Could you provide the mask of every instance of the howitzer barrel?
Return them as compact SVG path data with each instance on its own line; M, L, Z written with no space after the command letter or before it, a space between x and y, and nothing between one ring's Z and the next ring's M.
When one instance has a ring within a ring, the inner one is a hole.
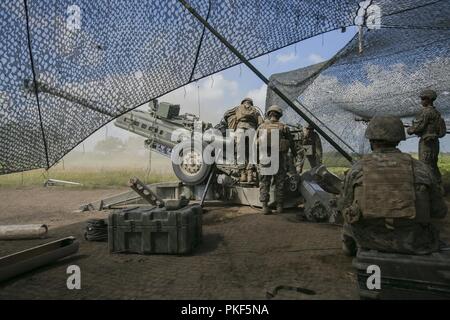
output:
M115 126L146 138L157 144L159 144L172 149L177 143L177 141L172 141L172 133L178 129L185 129L185 134L190 136L190 131L181 124L164 119L164 120L157 118L154 113L148 113L138 110L133 111L123 115L114 122Z

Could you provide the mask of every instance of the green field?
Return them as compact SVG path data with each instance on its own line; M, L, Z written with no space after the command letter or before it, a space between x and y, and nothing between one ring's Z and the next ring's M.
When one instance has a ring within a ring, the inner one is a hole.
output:
M0 176L0 188L14 188L30 186L42 186L48 178L81 183L83 186L66 186L73 188L98 188L121 187L126 187L130 178L137 177L141 180L147 183L153 183L167 181L176 181L176 176L169 174L158 173L154 171L147 173L147 169L131 168L106 168L100 169L78 168L74 168L63 170L59 169L51 169L47 172L44 170L34 170L22 173L17 173Z
M34 186L42 186L48 178L82 183L82 186L66 186L72 188L107 188L126 187L128 182L131 177L137 177L147 183L168 182L177 180L167 164L155 162L150 171L148 166L144 166L140 167L133 163L133 166L125 166L123 161L121 166L113 165L107 165L108 161L106 159L103 165L91 166L76 166L70 163L64 165L60 164L52 168L48 171L41 169L29 171L22 173L16 173L0 176L0 188L16 188ZM324 157L324 162L332 172L342 177L349 168L345 160L340 159L336 157ZM439 165L443 178L444 185L450 185L450 155L446 154L440 156Z

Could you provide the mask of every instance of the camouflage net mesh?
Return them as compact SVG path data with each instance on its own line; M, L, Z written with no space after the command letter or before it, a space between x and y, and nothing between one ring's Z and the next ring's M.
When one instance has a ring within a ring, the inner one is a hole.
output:
M282 74L273 75L270 80L293 99L297 99L318 118L319 125L335 139L340 138L344 141L338 141L347 152L363 154L369 150L369 143L364 138L366 123L354 120L360 118L370 118L376 115L393 115L402 117L405 124L409 124L420 109L419 91L429 88L436 90L439 95L435 105L447 121L450 116L450 1L397 1L380 0L371 2L381 7L381 29L363 30L363 52L359 53L359 39L358 35L333 58L329 62ZM292 111L269 90L266 104L280 103L286 110L286 119L293 123L301 121L297 114ZM324 148L330 150L329 145Z
M181 86L239 63L236 57L211 34L176 0L1 0L0 8L0 174L51 166L78 144L99 128L119 115ZM190 4L248 58L253 58L323 32L352 24L357 8L357 0L282 1L264 0L251 1L229 0L190 0ZM79 7L80 28L76 28L77 16L73 4Z
M52 166L77 145L102 126L123 113L184 85L239 63L238 59L230 52L175 0L2 0L0 7L0 173L8 173ZM311 86L302 94L304 102L326 121L335 110L343 110L341 120L346 121L354 109L364 106L369 111L376 107L365 105L362 101L368 96L387 97L394 108L410 108L414 103L399 102L409 95L409 101L414 102L411 92L427 83L429 69L423 65L431 62L443 78L431 75L438 90L447 84L450 75L443 59L448 58L448 27L449 1L377 1L383 10L384 22L396 28L367 33L365 37L365 53L361 56L355 52L356 40L352 42L339 56L337 61L311 81ZM190 0L190 4L248 59L256 57L319 34L353 24L357 13L359 0L274 1L270 0L241 1L237 0ZM396 84L395 88L378 81L367 92L357 87L367 87L374 76L385 77ZM402 73L396 76L397 82L388 75L397 64ZM331 104L323 92L332 91L336 104ZM402 29L413 24L425 29ZM331 119L339 129L343 129L336 119ZM419 6L417 11L407 9ZM376 67L367 69L372 62ZM445 29L429 30L436 27Z

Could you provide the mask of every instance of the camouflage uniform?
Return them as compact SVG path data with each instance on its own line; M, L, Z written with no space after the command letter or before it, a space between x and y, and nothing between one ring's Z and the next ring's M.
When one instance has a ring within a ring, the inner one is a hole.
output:
M303 139L303 146L308 146L309 151L304 151L307 159L312 169L313 168L322 164L322 145L320 137L318 133L314 131L312 127L308 125L307 129L305 131Z
M275 187L275 198L277 203L283 203L284 199L284 181L285 183L287 169L286 168L286 154L280 153L280 159L279 157L280 165L279 169L276 175L261 175L259 180L260 194L260 202L265 203L269 202L270 198L270 187L273 179Z
M223 122L226 123L228 129L232 129L235 130L237 125L236 120L236 109L239 107L234 107L226 111L223 117Z
M304 147L303 149L304 132L303 127L299 124L293 127L293 131L290 131L293 140L293 144L291 153L288 153L287 158L288 165L287 171L292 175L301 174L304 162L305 156Z
M241 103L241 105L233 109L234 115L228 117L232 129L241 129L245 131L249 129L257 129L259 125L263 123L263 119L258 110L253 105L253 101L249 98L245 98ZM251 146L251 142L246 139L245 144L245 148L246 152L244 162L245 169L241 175L241 182L253 182L253 173L255 170L255 165L249 162L249 153L246 151L249 151ZM238 146L239 145L244 136L238 134L236 142Z
M273 175L260 175L259 183L260 189L260 200L263 205L268 203L270 199L270 188L272 180L273 180L275 187L275 198L277 205L277 211L281 212L284 199L284 185L286 177L288 162L286 157L290 148L294 158L296 155L295 150L293 147L293 139L289 129L287 126L278 120L273 120L267 119L259 127L257 131L257 137L261 137L261 130L267 130L269 135L270 130L278 129L280 141L279 144L279 166L277 174ZM274 110L279 113L280 118L282 114L281 108L273 106L268 109L268 115ZM268 143L268 151L270 154L270 143Z
M259 127L264 121L257 108L253 106L253 101L249 98L247 98L242 101L241 105L237 107L236 112L236 120L237 124L236 129L248 129L252 128L255 129Z
M421 161L416 160L394 147L386 147L374 151L372 154L366 155L352 167L346 176L341 196L339 200L339 208L343 215L345 222L343 232L344 247L351 252L350 244L353 239L358 247L386 252L393 252L409 254L427 254L439 250L439 232L431 223L431 218L443 218L447 213L447 207L439 190L438 184L429 167ZM381 138L393 130L397 130L398 142L405 139L403 126L399 118L374 118L366 131L366 137L372 140L387 140L376 138L371 138L371 131L377 130L376 126L385 125L383 129L392 127L377 135ZM398 119L396 123L385 119Z
M440 150L439 137L438 139L441 115L432 104L424 107L413 122L412 126L407 130L409 135L414 134L420 136L419 145L419 159L430 166L439 183L441 182L441 174L438 167L438 158ZM422 92L421 97L429 97L432 102L436 99L436 92L429 90Z

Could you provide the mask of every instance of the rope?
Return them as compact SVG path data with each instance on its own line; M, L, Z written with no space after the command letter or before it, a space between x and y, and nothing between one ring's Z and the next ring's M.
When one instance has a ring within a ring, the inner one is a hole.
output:
M145 181L147 185L149 182L149 177L152 170L152 151L150 147L148 151L149 153L149 154L147 166L145 177ZM151 143L153 144L153 140Z
M38 91L36 71L34 61L32 50L31 37L29 19L28 5L27 0L24 0L24 6L26 22L27 36L28 47L31 67L33 78L33 84L34 92L36 99L40 124L40 127L44 144L44 149L46 158L47 168L48 169L50 168L50 164L49 160L47 142L44 129L42 118L40 103Z
M202 32L200 39L199 44L197 48L196 54L193 66L189 80L189 82L191 82L194 76L194 73L197 65L200 52L206 30L206 26L204 26ZM208 10L206 18L206 21L208 21L210 15L211 7L211 0L209 0L208 5Z
M272 292L268 291L266 293L266 297L267 299L271 299L275 297L278 293L279 291L283 290L292 291L305 294L308 295L314 295L317 293L314 291L309 289L297 287L290 286L284 285L280 285L276 287L275 288Z
M152 146L154 142L156 134L153 129L152 132L152 137L149 146L149 159L145 176L145 181L147 185L149 182L149 177L152 170ZM153 122L153 127L156 127L156 123L157 119L156 114L155 114Z

